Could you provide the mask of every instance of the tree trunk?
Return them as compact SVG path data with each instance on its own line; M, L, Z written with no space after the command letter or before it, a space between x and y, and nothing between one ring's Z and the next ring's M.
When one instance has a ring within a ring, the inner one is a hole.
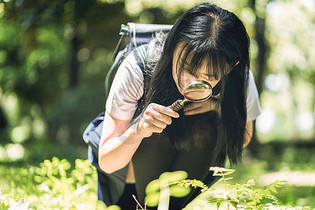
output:
M267 69L266 66L266 61L267 43L265 39L265 18L266 12L265 14L267 3L268 5L268 0L265 5L262 5L260 1L259 5L256 5L256 0L251 0L250 3L249 3L254 12L256 17L255 28L255 37L258 47L258 52L256 60L255 59L256 65L256 72L255 79L259 95L262 93L263 88L263 84L265 77ZM255 130L255 122L254 124L254 131L252 140L248 147L250 151L254 156L256 155L258 151L260 146L260 142L257 139L256 133Z
M77 87L78 83L79 65L80 65L78 60L77 57L78 52L80 43L79 38L75 29L74 35L72 39L71 40L71 54L70 67L69 84L69 88L72 89L76 87Z
M7 120L7 119L4 112L2 108L0 106L0 130L2 132L1 128L2 129L6 128L8 123Z

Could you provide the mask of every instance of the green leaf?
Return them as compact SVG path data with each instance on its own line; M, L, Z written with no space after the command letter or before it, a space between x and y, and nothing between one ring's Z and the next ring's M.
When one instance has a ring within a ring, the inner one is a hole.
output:
M246 183L251 186L255 185L255 181L252 179L251 179Z
M113 205L108 207L107 206L106 210L121 210L121 208L120 207L116 205Z
M107 208L104 202L97 200L96 203L95 210L102 210Z
M157 206L159 204L160 192L154 192L152 193L151 193L145 197L145 201L147 201L147 206L154 207L152 206Z
M237 206L239 202L236 200L232 200L231 199L230 204L236 208L237 208Z
M145 190L146 194L151 194L149 193L155 192L160 190L160 184L159 180L154 180L150 182L147 186Z
M245 205L250 206L254 206L258 203L254 201L250 202L249 202Z
M217 209L219 209L223 201L221 200L220 199L217 203Z
M171 186L170 187L170 195L174 197L184 197L188 195L190 193L191 189L192 188L187 188L183 186L175 185Z
M183 171L175 171L173 172L166 172L160 175L159 179L162 179L167 181L168 182L178 182L178 181L186 179L188 176L187 172Z
M275 192L273 193L278 193L277 189L275 188L277 187L272 186L271 188L270 186L270 191Z

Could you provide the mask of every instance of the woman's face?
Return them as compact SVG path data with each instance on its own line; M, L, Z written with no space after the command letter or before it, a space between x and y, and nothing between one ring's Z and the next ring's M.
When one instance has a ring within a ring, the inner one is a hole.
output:
M197 77L188 73L187 71L183 71L181 74L180 83L179 85L178 70L177 68L181 65L177 65L178 63L179 56L181 52L183 44L181 43L176 46L173 56L172 67L172 75L176 85L180 93L183 94L183 89L191 82L195 80L203 80L208 82L212 87L213 88L219 83L220 79L218 76L216 79L215 75L212 74L208 72L207 66L206 66L208 62L204 61L199 70L198 71L198 75Z

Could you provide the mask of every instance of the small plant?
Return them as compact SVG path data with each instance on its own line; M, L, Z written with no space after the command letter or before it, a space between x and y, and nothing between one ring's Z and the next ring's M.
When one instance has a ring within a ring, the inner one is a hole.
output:
M29 206L29 204L28 202L24 202L24 199L20 199L17 203L14 199L10 198L10 195L8 194L3 194L2 189L0 189L0 204L1 210L27 210Z
M158 209L161 210L168 210L170 196L177 197L184 197L190 193L190 188L182 185L177 184L188 177L188 174L184 171L176 171L174 172L166 172L160 175L159 179L154 180L147 185L146 189L146 193L147 195L145 199L148 206L157 206L158 204Z
M4 167L0 166L1 177L10 177L10 182L4 182L0 178L0 209L20 209L24 210L39 209L111 209L116 210L121 209L117 206L106 207L103 202L97 201L96 186L97 175L94 167L86 160L76 159L74 167L65 159L52 158L52 160L45 160L38 166L33 166L17 168L13 167ZM231 184L229 180L233 179L230 176L235 170L216 167L211 167L214 176L220 177L219 183L214 187L209 187L199 180L187 180L188 174L184 171L167 172L160 175L159 179L151 181L146 188L146 204L142 209L146 209L146 205L153 206L158 206L159 210L168 210L170 197L184 197L190 193L192 188L197 188L201 190L201 195L195 201L205 201L208 206L201 209L241 209L252 210L269 209L277 206L278 200L273 194L277 193L277 188L281 187L285 182L281 181L277 181L265 187L257 188L253 179L244 184ZM189 204L185 209L189 209ZM5 188L2 191L1 187ZM192 205L195 205L193 200Z
M11 209L27 210L36 209L105 209L106 207L103 202L97 201L96 186L97 175L94 167L86 160L77 159L74 166L67 160L54 157L50 160L45 160L38 166L30 166L26 168L18 168L12 167L0 168L1 176L10 178L10 182L0 182L0 187L2 187L6 190L0 190L0 209ZM112 206L108 209L119 209L119 207Z
M255 182L253 179L249 180L246 184L238 184L238 183L231 185L226 182L233 177L225 177L235 172L234 170L217 167L211 167L210 170L214 172L212 176L219 176L222 178L218 181L224 183L224 190L219 191L212 188L207 192L209 192L208 201L216 204L218 209L221 205L225 205L229 207L234 207L234 209L267 209L273 206L277 206L278 202L277 198L272 194L277 192L277 188L281 187L287 182L278 180L272 183L267 186L259 188L255 188Z
M187 173L183 171L167 172L161 175L158 180L154 180L147 186L146 191L147 195L146 199L148 206L157 206L158 204L159 209L168 209L168 207L170 196L179 197L183 197L189 194L191 188L201 188L201 195L199 199L205 199L209 204L208 208L225 209L241 209L252 210L269 209L270 207L274 207L278 205L278 200L272 193L277 193L277 189L285 184L285 181L276 181L265 187L255 188L255 184L254 180L250 180L245 184L230 184L227 182L233 178L228 176L235 172L233 169L227 169L220 167L211 167L209 171L213 171L213 176L220 176L219 182L223 183L222 189L217 190L213 187L209 188L201 180L187 180Z

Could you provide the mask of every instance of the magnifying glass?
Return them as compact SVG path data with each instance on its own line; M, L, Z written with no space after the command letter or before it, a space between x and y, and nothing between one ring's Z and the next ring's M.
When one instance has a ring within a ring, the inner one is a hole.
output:
M175 111L181 110L186 102L201 102L206 100L212 97L216 99L218 99L219 95L213 96L212 93L212 87L208 82L201 80L195 80L188 84L183 91L184 99L180 99L174 102L171 106L171 108Z

